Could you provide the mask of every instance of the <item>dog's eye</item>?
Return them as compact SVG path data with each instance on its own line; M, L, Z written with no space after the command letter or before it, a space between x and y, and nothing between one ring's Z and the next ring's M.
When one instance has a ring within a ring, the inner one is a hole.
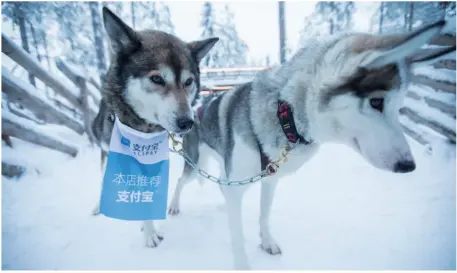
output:
M193 82L193 78L188 78L185 82L184 84L186 87L190 86Z
M161 85L165 85L165 81L164 80L161 76L155 75L154 75L150 77L150 80L155 83Z
M382 113L383 112L384 104L384 99L382 98L372 98L371 97L370 102L371 107Z
M115 118L113 114L109 114L108 116L108 120L111 122L114 122L115 120Z

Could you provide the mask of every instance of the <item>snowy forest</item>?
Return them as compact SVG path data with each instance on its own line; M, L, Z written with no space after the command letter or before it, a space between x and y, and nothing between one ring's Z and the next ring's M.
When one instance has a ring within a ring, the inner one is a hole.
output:
M33 55L43 64L51 69L54 58L58 57L94 72L105 74L109 61L109 55L108 46L101 20L101 6L107 6L135 29L141 29L150 28L175 34L172 16L166 2L15 2L2 2L3 21L13 22L12 30L20 35L20 43L25 50ZM201 18L196 17L201 23L201 36L196 38L220 37L220 41L203 62L206 67L222 67L243 66L245 63L248 47L238 35L233 22L234 15L229 6L225 4L221 10L214 10L212 2L204 2L201 8Z
M183 214L158 226L166 232L166 238L157 249L147 249L142 244L138 223L117 221L92 215L93 207L99 199L102 175L100 155L107 151L95 138L91 124L98 112L103 98L103 80L110 64L110 48L102 17L102 9L105 5L133 29L155 29L179 36L186 31L179 29L179 21L193 21L198 30L192 40L216 37L221 38L200 63L201 75L201 95L229 92L234 87L252 81L258 71L284 64L311 38L353 31L386 34L404 33L440 20L447 20L446 27L425 48L443 48L456 46L456 2L310 2L302 16L292 2L272 2L269 14L259 1L250 3L256 12L245 12L242 2L192 2L196 9L185 16L173 10L177 3L169 1L97 2L82 1L2 2L2 9L2 269L38 270L91 270L230 269L226 219L218 185L212 182L190 184L183 195ZM282 270L317 269L373 270L456 269L455 221L456 95L456 59L452 56L433 64L414 69L400 114L400 122L417 164L415 172L400 177L374 169L348 147L331 143L323 146L316 157L279 187L275 201L274 229L281 241L284 253L279 260L251 252L253 268ZM252 191L244 203L248 229L253 233L258 232L259 193ZM170 152L169 198L184 167L182 158ZM250 34L243 28L255 21L263 21ZM210 173L217 173L216 162L209 161ZM246 238L253 252L256 238Z
M44 65L52 70L53 60L57 57L102 75L106 72L109 61L108 45L104 35L100 11L102 6L108 6L135 29L152 28L175 34L172 15L166 2L2 2L3 23L12 22L12 30L23 48L34 56ZM203 2L199 16L193 17L200 21L201 34L199 38L220 37L220 41L203 62L203 66L215 68L266 65L274 65L268 56L262 61L254 61L246 63L250 48L239 36L234 21L235 15L228 4L218 6L217 10L212 2ZM393 33L406 30L441 19L455 16L455 2L380 2L376 11L367 23L371 32L386 33ZM303 19L300 44L302 44L311 36L332 34L352 30L352 19L356 6L355 2L319 2L315 4L314 12ZM294 52L285 43L285 51L289 59Z

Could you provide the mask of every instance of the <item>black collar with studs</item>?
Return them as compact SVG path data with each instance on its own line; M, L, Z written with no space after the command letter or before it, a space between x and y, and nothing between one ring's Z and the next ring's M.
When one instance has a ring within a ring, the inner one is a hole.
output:
M314 143L312 140L308 141L303 136L299 134L295 125L292 108L288 103L282 100L278 100L278 105L277 116L282 129L289 142L307 145ZM268 156L264 152L259 142L259 147L261 158L261 168L263 171L270 162L271 162ZM269 170L271 174L276 173L274 169Z
M311 144L312 141L308 141L304 139L304 137L299 134L296 128L294 120L293 113L291 106L285 101L279 100L278 103L278 108L277 115L282 128L284 133L289 141L289 142L294 143L304 144L306 145Z

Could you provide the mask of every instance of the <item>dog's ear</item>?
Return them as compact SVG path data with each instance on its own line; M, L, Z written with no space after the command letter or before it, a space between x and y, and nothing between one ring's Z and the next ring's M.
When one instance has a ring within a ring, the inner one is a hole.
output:
M139 46L141 43L137 36L135 31L127 25L118 17L110 10L106 7L103 7L103 20L105 29L109 37L111 47L115 54L121 52L128 53Z
M415 52L413 55L408 58L409 63L411 63L413 67L428 65L432 64L442 59L446 59L452 57L452 55L455 60L455 56L456 46L455 45L451 47L429 48L425 48Z
M219 38L217 37L212 37L214 38L209 38L204 40L196 41L188 43L188 45L191 51L193 56L197 62L200 62L205 56L219 40Z
M387 35L378 37L374 36L372 40L365 44L369 45L367 49L372 49L379 50L383 53L374 58L368 58L359 66L366 69L374 69L379 68L405 60L406 60L415 53L441 31L445 24L445 21L440 21L407 34L399 35Z

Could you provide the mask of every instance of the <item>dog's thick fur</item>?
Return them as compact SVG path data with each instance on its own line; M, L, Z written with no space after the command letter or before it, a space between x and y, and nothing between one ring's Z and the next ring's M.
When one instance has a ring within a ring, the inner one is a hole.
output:
M399 110L402 105L409 79L411 67L433 61L445 54L454 53L455 48L443 49L419 49L440 31L445 22L439 22L411 33L399 35L345 34L311 41L288 62L279 68L265 71L257 75L253 82L242 85L217 97L205 99L202 108L202 118L190 133L184 136L185 152L205 170L205 161L211 154L220 164L223 179L242 180L258 174L261 170L259 144L270 159L277 160L281 147L289 143L277 118L278 100L286 101L292 108L297 132L313 144L294 144L287 160L275 175L262 180L259 223L262 249L273 255L282 253L280 248L270 231L269 220L276 184L281 177L295 172L318 151L319 145L326 142L336 142L348 145L361 155L373 166L392 172L412 172L415 168L415 163L399 121ZM248 186L220 186L225 198L235 269L249 269L249 263L245 250L241 208L243 193ZM184 185L196 176L196 172L186 163L182 176L179 180L169 208L169 214L178 214L180 210L180 196Z
M173 133L185 134L193 127L194 117L191 105L197 98L200 87L200 78L199 63L219 39L217 37L186 43L175 36L156 30L147 30L135 31L127 25L107 8L103 7L103 18L105 29L108 35L112 51L110 67L104 79L102 99L99 112L93 123L93 131L99 141L105 145L109 145L115 115L124 124L139 131L148 133L166 130ZM154 247L158 245L163 237L159 236L155 230L153 221L146 221L143 229L147 246ZM99 205L94 210L94 214L98 214ZM104 158L102 151L102 167Z

